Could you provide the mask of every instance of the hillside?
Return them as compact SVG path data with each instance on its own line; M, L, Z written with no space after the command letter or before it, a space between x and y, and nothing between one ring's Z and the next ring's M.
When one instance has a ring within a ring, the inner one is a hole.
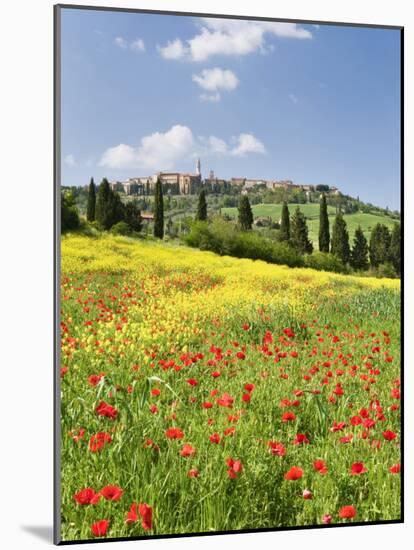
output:
M366 237L368 238L373 227L378 223L382 223L391 229L396 221L387 216L368 213L359 213L345 214L344 218L347 224L351 240L352 239L356 228L360 225ZM319 204L303 204L299 205L301 210L305 215L307 219L310 239L314 242L318 241L319 219ZM276 222L280 220L282 204L259 204L252 206L253 213L255 218L262 217L270 217ZM233 217L237 217L237 208L222 208L221 213ZM333 223L335 215L335 208L328 205L328 211L331 228ZM290 214L293 214L297 205L291 203L289 206Z

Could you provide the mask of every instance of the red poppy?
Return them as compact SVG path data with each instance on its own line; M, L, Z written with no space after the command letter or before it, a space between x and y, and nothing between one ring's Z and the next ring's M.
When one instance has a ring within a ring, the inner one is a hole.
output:
M337 422L335 420L330 430L332 432L342 431L347 425L345 422Z
M217 399L217 403L219 406L231 408L233 406L234 398L227 393L222 393L224 394L220 397L222 398Z
M144 530L151 530L152 528L152 507L145 503L140 503L138 507L139 514L141 517L141 524Z
M159 396L161 392L160 389L156 388L155 388L151 390L151 394L154 396Z
M235 460L231 458L226 459L226 461L228 468L227 473L229 477L233 479L237 478L238 474L242 472L243 468L243 466L240 460Z
M121 498L123 493L123 489L121 487L114 485L106 485L100 492L100 493L106 500L113 501L117 501Z
M133 523L137 521L138 520L137 507L137 503L133 502L135 503L132 503L130 509L127 513L125 521L127 522L125 523Z
M268 444L270 452L273 456L281 456L279 457L285 456L286 452L286 450L283 444L275 441L269 441Z
M311 500L313 498L313 494L312 493L309 489L305 489L303 492L303 498L306 500Z
M99 537L105 536L107 532L109 525L109 521L104 519L97 522L91 525L91 529L94 536Z
M294 445L307 444L311 443L310 442L306 435L307 434L297 434L294 439L293 442Z
M322 523L325 524L330 524L332 520L332 516L328 514L325 514L322 518Z
M186 380L187 384L189 384L191 386L197 386L198 383L196 379L192 378Z
M291 481L301 479L304 473L304 472L302 468L295 466L294 466L287 472L286 472L284 476L285 480L289 480Z
M250 393L254 390L255 386L255 385L251 383L248 383L244 385L244 389L248 392Z
M286 422L293 421L296 419L296 415L292 412L284 412L282 416L282 422Z
M98 374L100 375L94 374L93 374L89 376L88 379L89 384L93 387L97 386L97 385L101 380L104 376L104 374Z
M217 433L213 433L209 438L211 443L219 444L221 439L219 434Z
M357 462L353 464L352 464L350 473L352 474L350 475L359 475L367 472L368 471L365 467L363 463L364 462Z
M196 449L190 445L188 444L184 444L180 453L181 456L186 457L194 456L195 452L196 454Z
M165 434L168 439L182 439L184 436L184 434L182 430L178 428L175 428L171 427L166 430Z
M395 474L399 474L401 470L401 465L399 463L394 465L389 468L390 473Z
M387 430L382 433L382 434L385 440L389 441L394 440L397 436L398 435L394 432L390 430Z
M188 473L188 477L192 478L196 478L199 477L199 470L196 468L191 468Z
M356 510L354 506L352 505L348 505L344 506L340 509L338 514L340 518L345 519L351 519L355 517L356 515Z
M209 402L203 402L202 407L206 409L209 409L213 407L213 403Z
M98 405L95 410L99 417L100 416L104 416L108 418L115 419L117 416L118 412L116 408L103 401L101 401Z
M91 452L97 452L101 450L105 445L111 443L112 439L109 433L103 432L99 432L96 434L91 436L89 443L89 448Z
M82 505L95 504L99 499L96 497L98 496L92 488L85 488L80 491L74 495L74 498L78 504Z
M242 396L242 401L248 403L251 401L251 397L250 393L244 393Z
M324 475L328 473L328 470L326 464L323 460L318 459L313 462L313 466L316 471L317 471L322 475Z
M149 408L150 412L153 414L157 414L158 412L158 408L155 404L151 404Z
M237 358L241 360L244 360L245 358L246 357L244 352L240 351L236 353Z

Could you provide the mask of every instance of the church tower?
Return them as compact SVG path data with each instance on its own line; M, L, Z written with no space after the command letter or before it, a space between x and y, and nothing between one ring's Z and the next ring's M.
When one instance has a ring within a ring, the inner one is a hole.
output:
M196 164L196 174L201 177L201 165L200 158L198 158Z

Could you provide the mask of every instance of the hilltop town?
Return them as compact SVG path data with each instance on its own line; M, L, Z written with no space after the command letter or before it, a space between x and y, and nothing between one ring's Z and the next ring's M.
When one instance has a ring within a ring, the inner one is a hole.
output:
M143 196L153 194L158 177L166 192L172 195L191 195L196 194L202 189L213 193L224 194L236 188L238 193L246 194L255 189L261 188L271 190L279 189L294 190L301 190L306 194L319 190L317 185L296 184L291 180L261 179L241 177L232 177L228 179L218 178L212 169L207 177L203 179L201 171L201 160L197 159L195 173L171 172L158 172L149 176L131 177L124 181L114 180L109 182L112 190L118 192L122 192L130 196ZM339 188L323 185L323 190L331 194L340 194Z

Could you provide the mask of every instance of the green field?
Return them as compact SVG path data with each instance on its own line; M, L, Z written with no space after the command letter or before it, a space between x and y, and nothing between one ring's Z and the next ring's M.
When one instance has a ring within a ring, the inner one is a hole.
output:
M373 227L378 223L382 223L391 229L396 221L388 217L375 214L361 213L347 214L343 216L347 224L350 237L352 239L356 228L360 225L366 237L368 238ZM314 242L318 241L319 219L319 204L301 204L300 208L307 218L310 239ZM260 204L252 206L253 213L255 218L262 217L271 217L273 221L279 222L281 215L282 204ZM221 213L233 217L237 217L237 208L222 208ZM331 229L333 224L335 215L335 208L328 205L328 210ZM293 215L297 205L291 204L289 206L290 214Z

